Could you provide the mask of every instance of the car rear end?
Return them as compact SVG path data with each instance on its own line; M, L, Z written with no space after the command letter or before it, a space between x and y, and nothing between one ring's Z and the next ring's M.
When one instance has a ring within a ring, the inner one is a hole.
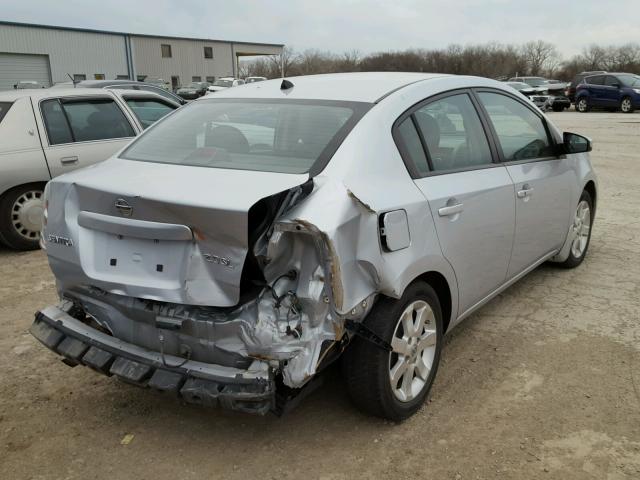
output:
M118 157L55 179L47 185L45 223L42 236L61 301L38 312L30 332L69 364L81 364L131 383L177 394L188 402L262 414L277 408L276 388L302 388L337 350L345 330L332 309L332 257L328 239L307 222L281 219L284 214L305 201L315 187L307 172L317 161L326 162L369 106L317 102L283 101L279 103L203 99L179 110L146 131Z

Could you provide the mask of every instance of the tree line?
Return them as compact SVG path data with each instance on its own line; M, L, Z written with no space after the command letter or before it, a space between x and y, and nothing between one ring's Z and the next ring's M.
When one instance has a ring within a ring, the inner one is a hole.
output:
M325 73L383 71L404 71L474 75L499 79L505 79L518 75L540 76L569 81L579 72L597 70L640 73L640 44L634 43L618 46L606 46L592 45L585 47L581 53L568 59L563 59L555 45L538 39L518 46L495 43L476 45L451 45L442 49L411 49L400 51L381 52L362 55L357 51L348 51L340 54L314 49L297 52L286 46L281 55L260 58L242 63L240 69L241 76L263 76L269 78Z

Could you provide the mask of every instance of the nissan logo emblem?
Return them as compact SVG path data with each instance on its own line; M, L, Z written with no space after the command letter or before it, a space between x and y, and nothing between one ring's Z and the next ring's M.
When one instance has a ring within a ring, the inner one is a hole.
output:
M115 205L116 209L124 216L129 218L132 214L133 209L131 205L125 200L121 198L120 198L116 200Z

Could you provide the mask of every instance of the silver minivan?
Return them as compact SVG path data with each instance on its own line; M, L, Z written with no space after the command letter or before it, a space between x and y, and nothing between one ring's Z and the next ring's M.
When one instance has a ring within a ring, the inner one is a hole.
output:
M359 73L310 76L261 82L227 90L196 100L155 124L120 153L94 167L56 178L47 185L44 242L61 301L38 312L31 333L72 365L82 364L130 383L172 393L191 403L219 406L252 413L281 412L316 386L322 372L337 359L342 361L347 390L359 409L398 421L420 409L434 380L443 346L443 335L496 295L547 260L568 268L579 266L587 252L597 200L597 183L589 160L590 140L575 133L560 132L537 107L504 83L476 77L399 73Z
M0 93L0 242L13 249L24 250L38 248L43 208L43 190L47 181L59 175L106 159L122 148L134 137L156 121L181 105L155 94L141 91L104 90L72 88L66 89L21 90Z

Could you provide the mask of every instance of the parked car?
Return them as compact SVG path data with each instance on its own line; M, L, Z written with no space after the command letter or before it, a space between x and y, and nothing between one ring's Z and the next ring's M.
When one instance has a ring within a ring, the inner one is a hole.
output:
M145 83L147 83L155 85L165 90L170 92L172 91L172 87L170 83L161 78L150 77L146 77L144 80Z
M525 77L514 77L507 80L510 82L522 82L527 84L533 87L541 87L547 90L548 93L552 95L559 96L564 95L564 91L566 87L566 83L560 82L556 83L542 77L527 76Z
M421 408L436 375L445 332L548 259L567 267L578 267L587 253L597 200L596 179L589 160L590 140L574 133L561 133L545 115L505 84L484 78L410 73L359 73L288 78L232 89L195 101L162 120L109 160L50 181L45 191L46 219L43 241L62 301L38 312L31 333L71 365L81 364L132 383L179 395L187 402L257 413L282 412L289 400L311 388L325 367L342 357L347 389L355 404L366 412L395 420L405 419Z
M113 89L136 90L146 91L155 93L181 105L187 103L184 99L177 95L155 84L123 79L117 79L113 80L87 80L76 83L70 82L59 83L50 88L73 88L74 86L80 88L100 88Z
M258 76L253 76L249 77L246 77L245 79L245 83L252 83L259 82L267 80L267 78L266 77Z
M522 82L505 82L510 86L515 89L528 98L539 108L544 111L551 109L554 111L558 112L570 107L571 104L567 98L563 96L549 95L546 87L533 87L526 83Z
M132 138L161 117L179 107L176 103L152 93L141 91L119 91L76 88L62 89L20 90L0 93L0 203L0 242L13 249L24 250L38 248L42 220L44 184L53 177L103 160L122 148Z
M581 83L577 85L576 94L576 110L583 113L588 111L593 108L600 108L609 109L614 111L619 109L624 113L632 113L636 108L640 108L640 76L628 73L609 73L585 77Z
M225 90L229 88L234 87L245 84L244 80L240 79L236 79L232 77L224 77L216 80L212 85L208 87L208 93L211 93L220 91Z
M15 84L14 85L14 89L35 89L46 88L45 86L36 81L20 81Z
M207 88L211 85L207 82L193 82L188 85L180 88L176 91L177 95L186 100L191 100L196 99L202 96L207 92Z
M569 99L571 103L575 103L575 98L576 88L578 84L582 82L585 77L598 74L603 74L608 73L605 71L586 71L578 74L574 77L570 84L566 87L565 92L565 96Z

